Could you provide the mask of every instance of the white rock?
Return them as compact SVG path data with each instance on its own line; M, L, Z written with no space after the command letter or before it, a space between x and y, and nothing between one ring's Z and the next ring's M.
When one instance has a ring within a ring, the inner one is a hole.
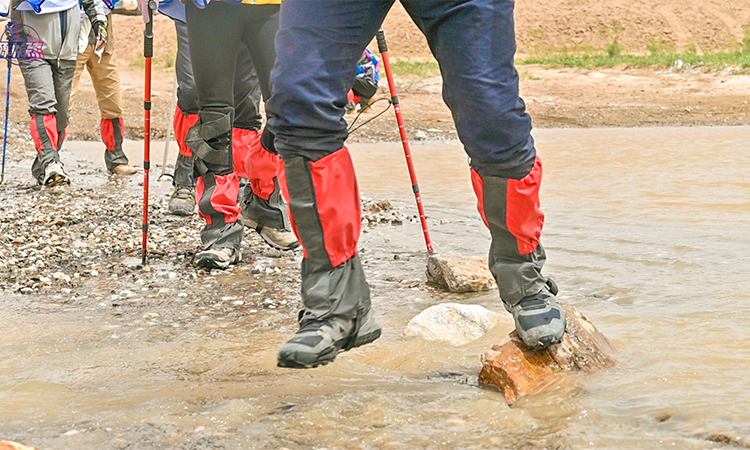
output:
M429 307L410 321L404 332L404 337L416 337L431 341L441 341L454 346L462 345L480 338L492 328L503 318L507 315L507 320L512 320L509 315L494 312L478 305L468 305L452 303L447 303Z

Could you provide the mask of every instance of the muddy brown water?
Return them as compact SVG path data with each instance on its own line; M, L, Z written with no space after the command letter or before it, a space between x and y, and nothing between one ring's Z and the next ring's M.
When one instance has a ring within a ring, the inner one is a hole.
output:
M182 326L156 327L123 323L97 305L79 309L63 305L29 309L12 306L7 295L0 313L0 437L47 449L325 449L664 448L705 449L725 446L704 438L721 435L746 439L750 436L750 393L746 379L750 369L750 278L750 153L745 150L750 128L548 129L534 131L545 168L542 205L547 217L543 239L549 256L546 272L557 280L563 298L587 315L617 347L620 367L582 379L509 408L498 391L478 386L479 355L513 328L507 320L482 339L458 348L401 338L407 320L430 305L448 301L472 303L499 310L496 293L460 295L404 287L414 280L424 282L425 246L418 223L365 229L361 244L375 309L385 326L384 336L374 344L341 354L333 364L309 371L275 368L276 348L294 332L294 322L267 313L244 318L205 317ZM490 239L477 215L464 155L456 141L411 143L432 238L438 251L485 255ZM351 145L363 195L388 199L412 214L416 212L400 144ZM238 284L230 273L219 281ZM238 288L238 298L253 294ZM129 153L139 148L130 142Z

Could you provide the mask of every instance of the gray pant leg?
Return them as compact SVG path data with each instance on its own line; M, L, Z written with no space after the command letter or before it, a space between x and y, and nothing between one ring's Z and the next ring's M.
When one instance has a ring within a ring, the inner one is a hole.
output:
M76 60L58 60L53 66L53 77L55 96L57 104L57 111L56 115L58 130L60 137L58 151L62 145L62 141L65 130L69 124L70 95L71 96L73 78L75 73L76 65Z
M36 59L31 59L28 64L20 66L21 71L24 79L29 105L29 112L30 116L39 115L57 114L57 106L57 100L55 94L55 84L53 78L53 68L54 60Z
M69 108L71 88L76 65L76 60L52 60L36 59L21 67L29 102L29 112L37 133L32 137L42 145L37 145L37 156L32 165L32 174L37 181L43 179L45 167L51 162L59 160L58 152L63 142L65 130L69 122ZM46 129L45 116L55 116L57 136L51 136Z

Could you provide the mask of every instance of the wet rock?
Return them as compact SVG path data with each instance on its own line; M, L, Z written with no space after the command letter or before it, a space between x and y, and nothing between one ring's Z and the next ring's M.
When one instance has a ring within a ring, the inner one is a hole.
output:
M406 221L411 221L411 219L402 213L399 208L394 207L388 200L377 201L366 198L361 198L362 210L362 224L371 226L380 225L401 225Z
M462 345L480 338L484 335L500 321L503 316L510 316L494 312L478 305L468 305L452 303L446 303L427 308L409 322L404 332L404 337L416 337L430 341L441 341L454 346Z
M729 434L714 432L703 432L696 435L697 438L712 442L724 444L728 446L746 448L750 448L750 438L741 436L734 434Z
M497 387L504 392L506 401L511 405L523 397L551 390L561 385L574 374L595 372L615 365L614 348L606 337L600 333L590 321L571 306L563 304L567 318L567 330L563 342L545 350L537 351L528 350L514 330L504 341L494 345L490 350L481 355L482 369L479 376L479 383Z
M495 282L484 258L469 257L452 254L441 254L428 257L426 274L429 282L442 286L453 292L475 292L491 290L497 287Z
M34 447L26 446L16 442L3 440L5 441L0 441L0 450L38 450Z

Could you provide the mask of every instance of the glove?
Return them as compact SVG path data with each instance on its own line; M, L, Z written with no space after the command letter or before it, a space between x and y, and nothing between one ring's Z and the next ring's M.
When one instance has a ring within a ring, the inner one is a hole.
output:
M94 51L99 57L100 59L105 49L107 42L108 36L106 27L104 23L100 21L96 21L92 24L92 28L96 37L96 41Z
M154 0L137 0L138 8L141 12L143 16L144 23L149 23L149 2L153 2L154 5L153 14L156 14L158 11L158 2Z

